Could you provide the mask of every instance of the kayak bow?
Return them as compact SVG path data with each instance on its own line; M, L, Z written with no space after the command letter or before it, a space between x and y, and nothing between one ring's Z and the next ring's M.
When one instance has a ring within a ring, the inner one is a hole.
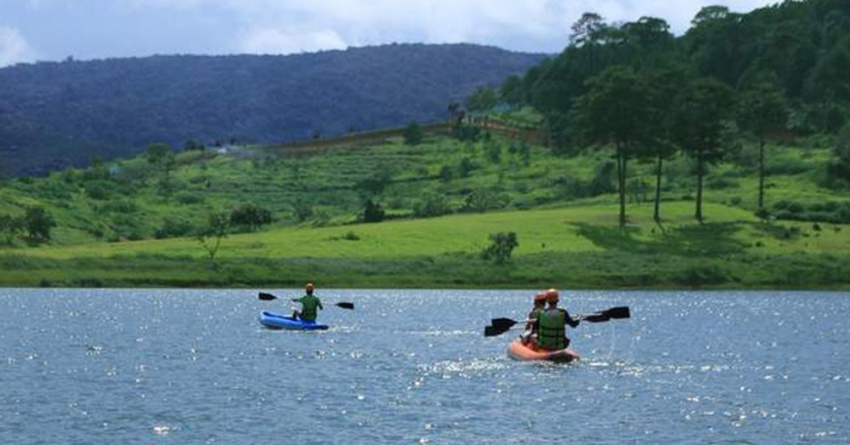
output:
M514 359L524 361L538 361L536 360L551 361L561 363L567 363L575 360L579 360L580 356L574 351L568 348L554 351L536 350L522 344L521 340L517 339L510 343L507 352L508 356Z
M328 325L320 324L314 321L307 321L281 315L268 311L263 311L259 314L258 321L264 326L270 329L301 330L324 330L328 329Z

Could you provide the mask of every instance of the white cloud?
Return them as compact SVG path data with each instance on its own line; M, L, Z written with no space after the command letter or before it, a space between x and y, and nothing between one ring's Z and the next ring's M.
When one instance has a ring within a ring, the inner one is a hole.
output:
M333 30L297 31L266 28L249 29L241 38L239 48L241 52L253 54L286 54L333 49L344 49L348 47L345 41Z
M702 6L713 4L725 4L735 11L745 11L777 1L772 0L644 0L522 0L314 0L181 0L204 2L204 7L216 7L235 15L244 28L259 30L256 40L269 42L276 40L291 52L300 50L309 51L357 45L402 42L446 43L465 42L492 44L516 49L533 50L540 44L550 47L537 47L537 51L558 51L565 45L571 24L587 11L598 12L609 21L634 21L647 14L666 19L677 33L685 32L691 19ZM294 22L299 32L270 30L283 30ZM239 48L249 43L243 40Z
M35 60L35 54L28 43L17 29L0 25L0 67L11 65L21 62L28 62Z
M513 50L544 52L559 52L567 43L571 25L586 11L597 12L610 22L633 21L647 15L666 19L676 33L686 32L693 17L703 5L722 4L735 11L745 12L780 0L394 0L0 0L7 24L23 31L45 22L57 23L64 14L82 18L87 10L92 12L84 25L86 39L85 48L70 48L67 35L79 36L80 18L32 33L31 38L39 37L38 46L58 51L115 56L127 55L129 47L133 54L169 53L185 51L217 54L239 52L280 54L399 42L448 43L465 42L494 45ZM129 42L122 30L134 30L136 38Z

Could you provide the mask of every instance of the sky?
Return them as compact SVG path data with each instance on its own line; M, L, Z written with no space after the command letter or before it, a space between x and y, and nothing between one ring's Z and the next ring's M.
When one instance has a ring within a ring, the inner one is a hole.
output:
M516 51L547 53L559 53L567 43L570 27L584 12L596 12L609 22L634 21L645 15L667 19L676 35L686 31L691 20L701 7L715 4L727 6L734 12L747 12L758 7L775 4L778 0L0 0L0 67L21 63L63 60L69 57L79 60L147 56L157 54L287 54L397 43L472 43L490 45Z

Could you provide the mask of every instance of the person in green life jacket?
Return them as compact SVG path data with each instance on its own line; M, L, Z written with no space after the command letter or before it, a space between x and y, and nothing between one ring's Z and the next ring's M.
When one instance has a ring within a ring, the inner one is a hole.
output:
M537 327L538 331L537 346L540 349L551 351L566 349L570 343L570 339L566 337L565 332L566 324L573 328L579 325L580 319L571 317L569 313L564 309L558 307L559 297L559 292L555 289L549 289L545 294L548 307L537 315Z
M533 308L528 315L527 319L526 328L522 335L520 336L521 340L524 345L530 345L534 347L536 342L537 326L537 319L540 313L541 313L545 310L546 300L546 293L537 293L533 299Z
M323 307L319 298L313 295L315 289L313 283L308 283L305 287L306 295L300 298L294 298L291 300L302 304L302 309L299 313L296 309L293 313L292 319L300 318L305 321L316 321L318 310L323 310Z

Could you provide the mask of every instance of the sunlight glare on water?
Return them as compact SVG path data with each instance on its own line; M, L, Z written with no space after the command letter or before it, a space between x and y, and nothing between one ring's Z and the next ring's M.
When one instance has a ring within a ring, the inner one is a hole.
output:
M274 440L290 443L681 443L685 442L840 443L850 438L850 355L848 346L850 294L811 292L567 292L566 305L573 315L624 305L631 307L632 319L583 324L568 332L583 360L567 365L513 361L505 355L506 346L518 332L484 338L483 327L496 317L522 319L529 309L532 291L318 290L327 307L319 317L332 328L322 332L271 331L256 322L261 309L289 313L289 302L259 301L254 290L128 290L0 289L0 423L0 443L259 443ZM354 312L333 306L342 300L356 303ZM273 290L279 295L297 295L298 290Z

